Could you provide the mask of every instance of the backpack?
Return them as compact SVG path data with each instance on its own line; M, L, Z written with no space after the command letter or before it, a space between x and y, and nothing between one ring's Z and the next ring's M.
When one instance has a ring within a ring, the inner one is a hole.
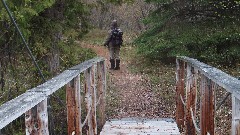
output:
M123 32L118 28L116 28L112 30L111 33L111 40L113 43L113 45L120 45L118 46L122 45L123 41L122 36L123 36Z

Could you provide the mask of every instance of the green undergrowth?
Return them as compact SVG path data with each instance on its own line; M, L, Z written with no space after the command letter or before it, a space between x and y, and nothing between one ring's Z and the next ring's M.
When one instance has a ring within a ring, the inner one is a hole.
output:
M93 45L103 45L106 37L107 37L108 30L107 32L107 30L93 29L90 31L84 36L83 41Z
M58 52L60 64L57 70L57 73L53 74L48 70L47 61L45 57L50 54L47 49L47 44L39 44L33 49L33 53L37 52L37 56L43 56L40 58L36 57L37 62L46 79L49 79L64 71L73 66L79 64L96 56L96 55L92 50L80 47L76 40L79 36L76 31L68 29L70 30L65 32L64 39L58 44L59 54ZM27 90L36 86L42 83L42 80L38 73L37 68L33 65L32 61L28 55L23 53L20 53L16 55L17 59L15 63L6 67L5 80L6 80L5 87L1 87L0 95L3 95L0 98L0 105L18 96L23 93ZM53 126L54 131L50 131L51 133L58 134L67 134L67 122L66 107L62 104L66 104L66 96L65 87L57 91L54 95L50 96L51 108L49 105L49 110L52 111L48 114L49 116L49 127ZM20 135L25 133L24 117L19 117L0 131L2 134L9 133L5 135Z
M139 37L135 41L138 47L138 52L148 58L153 59L161 60L165 61L166 58L170 58L181 55L187 56L199 59L208 62L216 62L222 64L233 66L240 60L240 30L239 26L240 22L236 20L204 20L195 22L183 21L175 21L170 18L166 19L163 15L158 18L163 19L157 23L152 21L153 26ZM166 12L165 15L169 15Z
M83 41L93 45L103 45L108 35L109 30L92 29L91 31L90 31L84 36ZM123 31L123 46L128 46L133 44L134 39L136 39L138 35L139 34L134 33L130 31L121 30Z

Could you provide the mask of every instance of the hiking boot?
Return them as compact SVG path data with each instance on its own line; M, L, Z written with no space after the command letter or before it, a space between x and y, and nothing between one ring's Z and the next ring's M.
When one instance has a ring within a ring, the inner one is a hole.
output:
M110 59L110 61L111 67L108 69L113 70L115 66L115 60L114 59Z
M118 58L116 61L116 67L113 69L117 70L120 70L120 60Z

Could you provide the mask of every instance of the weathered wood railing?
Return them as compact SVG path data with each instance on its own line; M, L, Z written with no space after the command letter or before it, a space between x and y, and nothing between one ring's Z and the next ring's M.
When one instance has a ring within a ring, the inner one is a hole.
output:
M206 135L208 134L213 135L215 134L214 124L215 108L215 96L214 94L217 86L219 86L223 88L227 91L231 93L232 97L232 128L231 135L240 135L240 81L233 77L215 68L200 62L194 59L186 57L177 57L176 64L177 62L176 79L176 119L179 129L185 129L185 133L188 135L193 135L197 134ZM195 116L196 118L196 106L197 98L196 94L198 87L200 92L200 130L197 126ZM198 86L198 81L200 83Z
M82 63L67 70L55 77L46 82L45 83L27 91L23 94L12 100L0 106L0 129L4 128L7 125L20 116L25 113L26 135L49 135L48 124L47 101L48 96L59 90L62 86L66 85L66 96L67 110L68 132L69 135L82 135L82 127L87 123L89 128L88 129L88 135L97 135L97 124L102 126L105 121L105 100L106 78L106 73L105 60L102 58L96 58ZM82 118L81 111L80 79L80 74L84 72L84 84L85 100L87 108L87 114L86 118L82 124L81 122ZM99 113L99 124L96 120L96 115L97 105L99 105L98 109Z

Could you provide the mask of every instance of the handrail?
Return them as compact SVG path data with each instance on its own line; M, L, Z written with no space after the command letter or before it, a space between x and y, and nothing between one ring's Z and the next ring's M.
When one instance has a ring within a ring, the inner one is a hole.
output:
M183 56L180 56L176 58L180 60L181 60L187 63L196 68L203 74L208 78L215 82L216 83L220 86L224 88L227 91L233 94L233 93L238 95L240 98L240 81L234 77L233 77L222 71L214 67L210 66L195 59Z
M176 90L177 96L176 103L177 101L176 116L176 120L179 128L183 129L185 127L186 134L190 135L195 134L199 131L201 135L213 135L214 133L215 96L214 96L216 88L219 86L223 88L227 91L232 94L232 135L235 135L238 131L236 130L240 128L240 116L239 118L240 110L240 80L237 79L225 73L218 69L201 62L195 59L183 56L180 56L176 58L177 67L176 74ZM197 88L199 88L200 94L200 129L198 129L194 115L197 112L192 108L196 108ZM181 96L186 96L185 102L183 102L183 97ZM186 92L183 91L186 89ZM201 82L198 84L196 83Z
M14 120L20 116L25 113L26 119L26 128L30 128L35 125L28 125L32 118L40 119L41 122L44 126L40 127L37 132L40 134L49 134L47 124L48 126L47 115L47 103L46 101L49 96L58 90L65 85L67 86L66 91L67 89L67 98L69 95L69 99L67 99L68 115L68 120L74 120L72 125L69 123L69 130L68 135L73 133L70 129L75 129L74 131L77 134L81 132L81 129L74 128L73 125L77 126L76 123L79 123L79 125L82 125L76 117L82 118L81 117L81 103L80 97L81 99L80 92L80 74L86 71L85 81L86 85L85 91L96 97L97 90L100 93L99 96L100 107L101 111L105 110L105 102L106 76L106 70L105 59L101 57L99 57L86 61L63 72L55 77L40 85L36 87L26 91L26 92L11 100L0 106L0 130L6 126ZM93 99L86 99L91 101L92 105L88 105L92 108L87 108L90 110L91 114L96 116L96 101ZM98 82L92 81L91 77L95 78L95 71L90 70L95 66L97 66L97 70ZM29 116L33 114L31 112L32 109L38 109L39 116ZM104 116L102 111L101 116L101 126L105 120ZM99 82L98 89L92 87L94 82L94 85ZM26 130L26 134L30 134L31 130ZM74 108L73 104L80 107L80 108ZM96 127L94 127L93 132L96 133ZM91 115L86 117L92 117ZM44 128L41 132L41 128ZM75 111L75 113L70 111ZM76 132L75 130L80 130Z

